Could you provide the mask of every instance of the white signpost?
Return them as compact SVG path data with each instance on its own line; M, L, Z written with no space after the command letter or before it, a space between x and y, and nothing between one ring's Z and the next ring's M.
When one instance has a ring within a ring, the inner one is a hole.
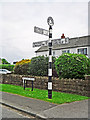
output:
M49 36L49 31L35 26L34 28L34 32L44 35Z
M33 47L34 47L47 46L48 45L48 41L41 41L39 42L33 42Z
M68 44L69 42L69 38L68 37L63 39L58 39L50 40L52 41L52 45L57 45L64 44ZM48 46L48 42L50 42L47 40L45 41L33 42L33 47Z

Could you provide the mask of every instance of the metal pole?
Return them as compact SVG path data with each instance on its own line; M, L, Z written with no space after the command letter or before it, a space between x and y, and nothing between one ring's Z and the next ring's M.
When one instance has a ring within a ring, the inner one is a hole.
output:
M33 80L32 82L32 92L33 90Z
M52 27L53 26L49 25L49 41L48 45L49 49L49 59L48 72L48 98L51 99L52 99L52 40L51 42L52 34Z

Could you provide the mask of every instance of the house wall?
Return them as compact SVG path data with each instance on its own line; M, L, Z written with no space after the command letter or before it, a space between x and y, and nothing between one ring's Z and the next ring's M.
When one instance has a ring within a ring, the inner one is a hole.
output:
M42 55L47 56L48 56L48 51L42 51L44 52L40 52L36 53L36 56L44 56Z
M87 48L87 55L90 59L90 46L86 47L82 47L72 48L63 49L57 50L52 50L52 55L56 57L59 57L62 53L62 51L66 51L70 50L70 53L78 53L78 49L85 48ZM37 52L36 56L42 56L42 55L46 56L47 55L48 57L48 51L44 51L42 52ZM53 51L55 54L53 55Z

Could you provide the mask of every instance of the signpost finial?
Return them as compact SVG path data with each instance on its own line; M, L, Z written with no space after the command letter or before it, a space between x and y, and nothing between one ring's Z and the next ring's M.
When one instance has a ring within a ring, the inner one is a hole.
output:
M48 25L53 26L54 25L54 21L52 17L50 17L52 16L48 17L47 21Z

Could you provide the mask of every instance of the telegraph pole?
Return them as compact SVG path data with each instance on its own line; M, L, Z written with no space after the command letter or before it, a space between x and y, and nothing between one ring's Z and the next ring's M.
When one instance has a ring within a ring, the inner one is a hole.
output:
M49 57L48 70L48 98L51 99L52 99L52 40L51 42L52 36L52 27L54 24L53 18L52 17L48 17L47 21L49 26L49 41L48 45L49 49Z

